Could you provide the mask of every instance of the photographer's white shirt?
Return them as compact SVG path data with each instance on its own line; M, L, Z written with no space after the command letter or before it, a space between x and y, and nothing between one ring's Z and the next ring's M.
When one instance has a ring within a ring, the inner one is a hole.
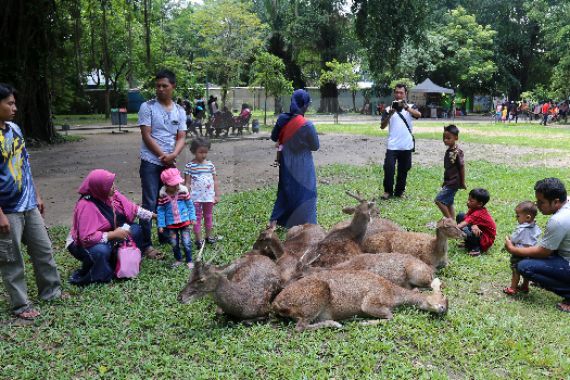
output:
M414 146L412 137L410 132L413 132L413 123L412 125L413 118L409 112L403 109L400 113L406 120L411 130L409 131L401 117L396 113L393 114L389 121L389 126L387 146L387 150L412 150ZM382 116L382 121L388 116L392 106L388 106ZM416 106L408 103L409 107L416 109Z

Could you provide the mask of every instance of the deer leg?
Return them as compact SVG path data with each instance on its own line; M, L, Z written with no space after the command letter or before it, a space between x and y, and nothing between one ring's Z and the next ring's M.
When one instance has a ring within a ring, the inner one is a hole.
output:
M391 319L393 315L391 309L381 301L381 299L377 297L365 297L361 306L361 310L365 313L374 317L386 319Z
M319 322L312 324L310 324L305 327L306 330L314 330L322 328L342 328L342 326L340 323L333 320L327 320Z
M359 322L360 325L365 326L375 326L380 324L386 321L386 319L381 319L383 320L378 319L375 319L371 320L366 320Z

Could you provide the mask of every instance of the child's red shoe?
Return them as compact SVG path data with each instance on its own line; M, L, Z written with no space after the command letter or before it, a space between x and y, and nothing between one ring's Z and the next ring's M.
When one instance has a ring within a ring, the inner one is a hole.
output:
M518 293L517 289L514 289L510 287L506 287L508 288L504 288L503 291L506 295L513 296L517 294Z

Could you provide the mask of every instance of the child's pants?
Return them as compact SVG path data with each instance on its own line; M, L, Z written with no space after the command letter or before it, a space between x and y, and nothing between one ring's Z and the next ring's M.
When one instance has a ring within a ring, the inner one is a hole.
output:
M196 222L193 227L195 235L201 233L201 226L202 218L204 219L204 223L207 230L211 229L213 226L213 212L214 202L194 202L194 204L196 215Z
M185 253L186 262L188 263L192 261L192 247L191 234L189 226L179 228L172 228L174 229L167 228L168 233L169 243L172 247L174 256L177 261L181 261L182 257L181 255L180 242L181 240Z
M465 240L464 238L465 244L465 248L469 251L481 251L480 242L480 236L476 236L473 232L470 225L465 226L461 229L466 235ZM462 222L465 217L465 213L457 213L456 220L458 224Z

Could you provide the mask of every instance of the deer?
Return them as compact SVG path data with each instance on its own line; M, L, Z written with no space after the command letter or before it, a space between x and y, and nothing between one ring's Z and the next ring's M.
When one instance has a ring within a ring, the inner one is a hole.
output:
M203 246L199 253L187 284L178 295L178 302L185 304L191 302L208 295L212 296L220 311L234 318L248 322L266 318L271 310L271 302L277 293L282 289L278 270L276 264L269 258L260 254L247 254L239 258L223 269L212 265L211 260L205 263L202 259Z
M457 239L465 237L465 233L457 227L457 223L452 218L444 218L437 222L435 237L433 234L402 231L390 231L378 233L368 237L363 241L362 246L363 251L370 253L389 252L393 252L409 254L418 258L429 265L437 269L447 266L448 262L448 239L452 238Z
M326 267L331 267L350 258L363 252L361 247L375 203L374 199L369 201L347 191L346 194L359 202L359 205L354 208L353 216L350 224L345 227L334 230L328 233L317 245L308 256L320 256L314 262L313 266Z
M393 221L389 219L383 218L380 217L380 211L375 205L370 212L371 218L368 224L366 233L365 238L366 240L366 236L380 232L387 231L405 231L405 229ZM347 226L351 223L351 220L345 220L336 224L331 227L330 231L338 230ZM353 215L355 211L356 207L343 207L342 212L349 215Z
M378 275L367 271L332 269L312 274L295 281L280 292L272 303L273 313L296 320L296 328L298 332L328 327L340 328L343 326L337 321L358 316L370 316L383 319L391 319L393 308L400 305L413 305L423 310L438 314L445 314L448 309L448 301L441 290L441 281L437 278L432 281L431 286L433 292L429 293L406 289L401 287ZM368 324L375 324L379 320L364 322Z
M428 288L434 278L434 268L415 257L407 254L389 253L381 253L373 254L365 253L353 257L348 260L333 267L332 269L361 270L365 270L381 276L399 286L408 289L415 288Z

